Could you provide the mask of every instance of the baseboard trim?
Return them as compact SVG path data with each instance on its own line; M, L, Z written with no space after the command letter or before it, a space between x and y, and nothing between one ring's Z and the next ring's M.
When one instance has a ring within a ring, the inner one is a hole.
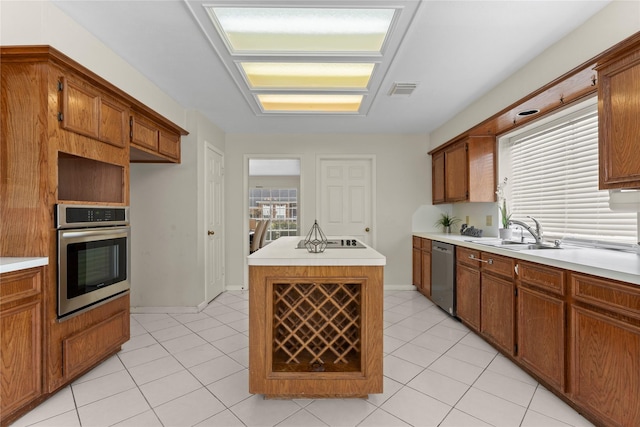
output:
M131 306L129 311L133 314L160 314L164 313L171 314L191 314L200 312L208 304L203 303L196 307L189 306L175 307L161 307ZM205 305L201 308L199 307L203 304Z
M189 314L198 313L205 309L209 304L205 301L204 301L194 307L190 306L178 307L163 307L131 306L130 310L132 314L159 314L163 313L172 314ZM384 285L384 291L417 291L414 285ZM225 291L248 291L248 289L244 286L227 286Z

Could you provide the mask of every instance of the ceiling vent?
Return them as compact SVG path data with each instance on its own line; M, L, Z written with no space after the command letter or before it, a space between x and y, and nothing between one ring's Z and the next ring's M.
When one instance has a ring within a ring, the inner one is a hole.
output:
M407 96L411 95L416 88L418 83L403 83L395 82L392 86L389 92L389 96Z

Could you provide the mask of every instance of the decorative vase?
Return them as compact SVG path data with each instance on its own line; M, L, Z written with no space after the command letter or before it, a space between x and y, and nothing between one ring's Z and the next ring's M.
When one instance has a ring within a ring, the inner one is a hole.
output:
M499 235L500 239L505 240L511 240L512 238L512 229L506 228L500 228L499 231Z
M444 226L444 232L448 234L452 233L451 232L451 226Z

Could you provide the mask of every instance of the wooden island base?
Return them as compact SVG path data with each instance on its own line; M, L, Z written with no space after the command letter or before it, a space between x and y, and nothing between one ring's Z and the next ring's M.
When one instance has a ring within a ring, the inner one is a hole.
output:
M279 266L249 265L250 290L249 295L249 391L273 399L296 398L366 398L369 393L383 393L383 266L298 266Z

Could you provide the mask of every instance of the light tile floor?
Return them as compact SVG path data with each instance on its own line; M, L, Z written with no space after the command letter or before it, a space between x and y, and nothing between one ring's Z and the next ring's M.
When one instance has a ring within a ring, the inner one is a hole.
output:
M199 314L131 314L131 339L119 352L18 420L14 426L166 426L409 426L591 426L591 424L459 322L451 318L415 291L385 291L384 312L384 394L371 394L368 399L264 400L262 396L248 394L248 294L244 292L224 292Z

